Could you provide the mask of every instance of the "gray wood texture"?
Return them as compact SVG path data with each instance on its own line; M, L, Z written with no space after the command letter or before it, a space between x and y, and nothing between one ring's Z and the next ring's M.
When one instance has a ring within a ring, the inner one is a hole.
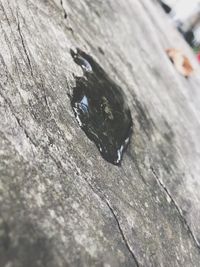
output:
M200 70L192 52L155 1L143 0L62 0L0 0L0 267L27 267L102 266L106 267L129 266L171 266L200 267L200 85ZM122 88L128 99L134 123L134 131L129 148L124 157L121 167L117 167L103 160L94 144L88 139L75 120L68 95L71 94L74 83L73 73L82 76L82 71L73 61L69 52L70 47L79 47L94 57L104 69ZM186 79L177 72L165 53L165 49L171 47L180 48L189 57L196 70L191 78Z

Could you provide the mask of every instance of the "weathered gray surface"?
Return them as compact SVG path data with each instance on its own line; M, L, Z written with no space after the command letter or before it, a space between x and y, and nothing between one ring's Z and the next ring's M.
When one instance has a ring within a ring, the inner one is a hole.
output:
M199 266L200 258L200 178L200 82L199 69L190 50L179 35L172 27L162 11L153 1L145 0L105 0L63 0L63 7L58 0L0 0L0 179L0 267L54 266L52 267L68 266ZM69 47L79 47L93 55L109 74L123 89L128 98L134 121L134 134L129 149L124 158L121 168L113 166L102 159L94 144L90 142L75 121L67 94L71 92L74 81L72 73L81 75L81 70L74 63L69 53ZM180 76L169 61L164 50L171 46L181 48L191 59L196 67L196 71L193 77L187 80ZM103 49L104 55L100 52L99 47ZM63 18L66 11L67 19Z

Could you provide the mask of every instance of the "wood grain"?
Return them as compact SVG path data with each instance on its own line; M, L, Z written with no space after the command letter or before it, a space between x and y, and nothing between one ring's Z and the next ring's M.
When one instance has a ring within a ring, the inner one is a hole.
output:
M94 1L88 0L51 0L0 0L0 160L0 266L4 267L50 266L54 267L75 266L167 266L199 266L200 258L200 182L199 178L200 168L200 70L192 52L161 9L154 1L142 0L98 0ZM82 76L82 72L70 56L69 49L79 47L94 57L109 75L113 79L121 86L128 99L134 123L134 132L129 149L125 155L121 167L116 167L103 160L94 144L90 141L79 127L74 117L69 98L74 84L74 74ZM186 79L179 74L169 60L165 52L168 47L174 47L183 51L192 62L195 72L191 78Z

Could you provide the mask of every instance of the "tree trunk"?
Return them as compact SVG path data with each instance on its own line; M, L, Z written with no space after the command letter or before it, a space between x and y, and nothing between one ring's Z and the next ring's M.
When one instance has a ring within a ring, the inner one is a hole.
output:
M177 31L173 28L167 17L155 1L143 0L98 0L94 1L88 0L0 0L0 120L1 124L0 135L0 267L22 267L107 266L185 266L198 267L200 260L200 138L200 70L190 49ZM122 166L116 166L104 160L96 147L80 128L74 116L69 97L72 93L75 82L74 75L81 76L82 72L72 59L69 49L79 47L93 57L122 89L128 100L134 126L130 144L123 158ZM170 47L181 48L190 59L195 68L192 78L186 79L178 74L165 53L165 49Z

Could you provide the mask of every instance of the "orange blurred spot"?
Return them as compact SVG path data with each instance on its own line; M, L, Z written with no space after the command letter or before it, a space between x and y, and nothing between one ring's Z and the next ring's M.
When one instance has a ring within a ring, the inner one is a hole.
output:
M174 48L168 48L170 49L166 49L166 52L169 57L173 63L175 67L178 71L178 72L182 74L183 76L188 77L192 74L193 70L193 68L191 64L189 59L179 50Z

